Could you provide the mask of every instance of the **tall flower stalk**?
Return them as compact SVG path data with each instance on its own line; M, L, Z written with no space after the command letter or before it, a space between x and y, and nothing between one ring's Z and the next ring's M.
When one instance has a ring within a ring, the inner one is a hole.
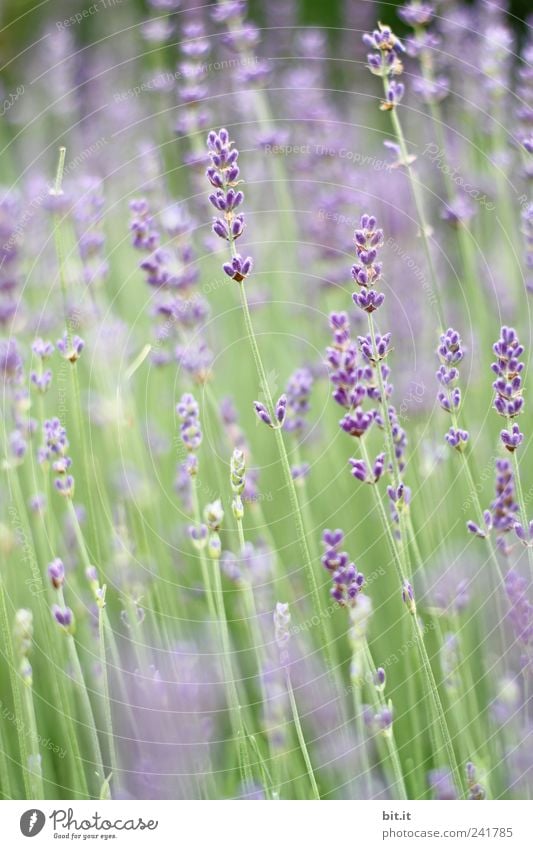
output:
M423 246L432 284L438 319L442 329L445 325L440 289L432 255L430 241L431 228L428 223L419 182L412 167L412 161L407 146L401 122L396 108L404 96L404 85L396 79L403 72L402 54L406 51L403 43L395 36L390 27L379 24L372 34L363 34L363 42L375 52L368 55L368 67L373 74L381 77L385 96L380 108L390 114L393 128L401 156L401 164L406 168L415 205Z
M392 547L393 558L405 605L411 619L432 715L431 733L435 740L435 748L439 751L443 748L458 785L461 780L451 736L426 647L422 628L417 613L413 589L408 577L411 572L406 517L409 508L410 492L403 479L405 440L394 409L388 401L392 388L386 381L389 373L388 367L383 362L390 352L390 334L377 334L372 314L382 306L385 296L376 287L381 278L382 266L377 257L383 242L383 231L378 228L375 216L364 214L354 236L355 248L357 260L352 269L352 276L358 288L353 295L354 304L367 314L369 332L366 337L358 337L359 349L364 362L377 382L377 391L370 385L369 391L360 380L346 398L351 408L340 424L342 429L361 441L375 419L384 430L389 470L392 482L387 489L392 522L398 526L397 534L389 530L385 511L377 488L372 486L384 527ZM375 413L363 411L362 403L367 396L378 404ZM352 459L353 475L361 479L361 466L359 461ZM367 456L362 462L366 473L371 467ZM379 461L379 474L374 474L375 484L383 469L383 463ZM442 747L437 744L437 735L441 737ZM387 54L396 62L394 52Z
M239 152L230 140L228 131L223 128L217 133L212 131L208 136L208 148L211 164L206 173L211 184L215 190L209 197L218 214L213 223L213 232L229 244L230 259L223 267L225 273L238 284L246 330L259 380L259 384L266 400L266 408L256 410L265 423L273 429L283 474L291 503L300 548L309 583L315 613L318 617L321 639L329 660L330 668L334 669L329 636L323 614L323 606L320 597L303 518L282 432L285 406L281 398L275 406L253 326L244 281L250 275L253 263L251 257L243 257L237 252L236 243L244 231L245 223L243 214L237 211L244 199L243 192L238 188L240 171L237 163Z

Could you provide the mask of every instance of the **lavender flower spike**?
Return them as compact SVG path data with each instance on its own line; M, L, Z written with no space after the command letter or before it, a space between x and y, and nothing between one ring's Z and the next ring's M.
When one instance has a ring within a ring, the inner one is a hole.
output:
M384 241L383 231L377 227L376 217L364 213L360 221L360 228L355 230L354 238L357 261L352 268L352 277L360 288L359 292L354 293L352 297L355 304L361 309L368 313L372 313L381 306L385 298L384 294L377 292L374 288L381 278L382 263L377 261L378 252Z
M381 77L386 81L386 98L381 104L381 110L393 110L403 97L404 85L393 78L402 74L403 66L400 57L405 50L404 45L394 34L390 28L379 23L378 28L371 34L363 34L363 41L367 46L379 52L367 54L368 68L372 73Z
M416 615L416 604L414 595L414 591L412 585L406 580L404 583L402 591L402 599L408 610L412 615Z
M213 219L213 231L220 238L230 243L232 254L231 260L223 264L223 270L230 278L240 283L248 277L252 269L253 262L251 257L243 257L235 251L235 242L243 233L245 225L243 214L237 212L244 199L244 193L237 188L240 183L239 177L240 171L237 163L239 152L230 140L228 131L223 128L217 133L212 131L208 134L207 141L208 152L211 162L206 172L206 176L215 190L208 198L219 215Z
M199 419L199 407L194 397L189 393L184 393L176 407L176 411L182 423L180 427L180 435L184 445L189 452L194 453L199 447L202 441L202 432Z
M48 566L47 573L53 588L58 589L63 586L65 577L65 571L63 561L56 557Z
M74 616L72 611L69 607L62 608L55 604L52 610L53 616L57 624L67 633L72 634L74 631Z
M502 326L499 340L492 346L497 358L492 365L492 370L497 375L492 387L495 391L494 408L499 414L508 419L516 417L523 411L522 384L521 374L525 364L519 360L525 349L519 342L516 332L513 328Z

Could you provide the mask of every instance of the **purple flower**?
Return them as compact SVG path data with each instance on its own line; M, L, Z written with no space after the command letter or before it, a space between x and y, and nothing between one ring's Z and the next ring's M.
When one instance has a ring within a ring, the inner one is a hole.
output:
M52 371L48 369L40 373L33 371L30 374L30 380L37 390L43 394L47 392L50 386L52 379Z
M209 197L211 203L223 216L214 218L213 227L214 233L231 244L233 251L234 243L243 233L245 225L243 214L234 212L244 201L244 193L236 188L239 182L239 168L237 163L239 152L230 140L228 131L223 128L217 134L214 130L208 134L207 141L208 152L211 162L206 172L206 176L215 190ZM224 264L223 268L226 274L239 282L247 277L252 267L252 258L243 259L233 252L231 262Z
M65 572L64 565L61 559L55 558L48 566L47 573L53 587L57 589L63 586L65 577Z
M350 458L349 462L352 467L352 475L357 479L364 483L371 484L376 484L384 472L385 466L385 454L381 453L376 458L370 472L368 469L365 460Z
M284 424L284 429L292 432L304 430L305 422L305 416L309 411L309 399L314 380L312 372L306 368L299 368L290 377L286 388L287 408Z
M389 702L389 705L384 705L374 717L374 723L378 731L383 734L391 733L390 732L392 728L393 716L392 706Z
M523 435L521 432L517 423L513 423L510 431L502 430L500 434L501 440L506 449L511 453L515 451L517 447L519 447L523 440Z
M152 252L159 245L160 237L158 232L153 225L153 220L150 214L147 200L143 198L130 201L130 209L133 215L130 225L130 228L133 234L133 244L135 248L147 252Z
M341 606L352 607L356 605L358 595L361 591L364 581L364 576L357 569L354 563L349 561L348 553L339 550L344 537L343 531L339 529L333 531L327 530L323 531L323 543L325 550L322 559L322 564L331 575L333 584L329 595Z
M407 3L398 9L398 17L411 27L423 26L428 24L432 19L434 15L434 6L429 3L419 2L414 1Z
M378 691L383 691L385 687L386 683L386 673L384 668L378 667L375 672L373 677L374 685Z
M364 412L359 408L352 413L348 413L341 419L339 424L343 430L351 436L360 437L368 430L374 420L372 414Z
M462 451L469 439L469 435L468 431L458 428L451 427L445 437L445 438L449 445L459 451Z
M57 624L68 633L72 633L74 628L74 616L72 610L67 607L62 608L57 605L53 605L52 612L53 616Z
M434 794L436 800L455 800L459 798L457 789L453 780L451 771L446 768L438 768L430 771L428 775L428 783Z
M403 43L396 37L390 28L380 23L377 29L371 34L364 34L362 38L365 45L378 52L367 54L368 69L374 74L384 78L391 78L400 75L404 68L400 57L405 50ZM382 104L382 108L394 108L395 103L394 92L398 92L398 83L394 82L393 93L393 99Z
M0 376L10 379L16 377L20 374L22 367L22 360L20 356L17 344L13 338L6 341L0 339Z
M195 452L199 447L202 441L202 432L199 417L199 405L190 393L184 393L176 407L177 414L181 421L180 434L183 443L188 452Z
M406 579L403 584L402 593L402 599L408 610L412 615L416 614L416 606L413 587Z
M376 261L379 250L382 246L384 240L383 231L377 227L377 220L373 215L364 214L361 218L360 227L355 230L354 238L357 261L351 269L352 277L361 289L352 295L354 303L367 313L371 313L380 307L384 300L384 295L375 291L374 286L381 279L382 263Z
M484 511L484 518L485 529L481 528L472 521L467 522L467 528L469 532L484 539L493 528L497 533L497 542L500 548L506 551L504 535L516 529L517 524L518 504L516 503L514 479L511 462L505 458L498 458L495 465L496 473L496 497L492 502L489 510Z
M229 263L223 263L223 270L229 277L237 282L241 282L248 277L251 272L253 265L253 261L251 257L242 258L240 254L236 254Z
M262 403L258 401L254 401L253 404L255 412L259 419L269 427L273 427L272 420L267 410L266 406Z
M76 362L79 358L84 347L85 343L79 336L75 335L69 339L67 334L65 331L61 339L57 340L56 345L57 349L65 359L69 360L72 363Z
M286 415L287 403L287 396L284 394L280 396L280 397L276 403L275 410L275 416L278 423L281 427L284 423Z
M492 370L497 375L493 385L496 395L494 401L494 407L498 413L508 419L513 418L523 411L522 384L521 374L525 365L519 360L525 350L519 342L516 332L513 328L502 326L499 340L492 346L497 358L492 365Z
M188 530L189 536L195 548L199 550L203 549L207 543L208 531L207 525L203 524L197 526L190 526Z
M43 360L49 358L52 354L54 350L54 346L51 342L42 340L41 338L37 338L32 345L32 352L38 357Z
M526 545L531 545L533 540L533 519L525 529L521 523L517 522L514 527L515 533L518 539Z
M529 657L533 643L533 604L529 601L527 593L529 583L512 568L505 577L505 589L510 605L509 617L517 640L521 645L528 664L532 662Z

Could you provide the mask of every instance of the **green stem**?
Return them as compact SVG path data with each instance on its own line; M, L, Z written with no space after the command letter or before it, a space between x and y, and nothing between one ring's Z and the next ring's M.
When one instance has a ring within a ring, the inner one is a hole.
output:
M407 172L415 205L421 236L434 294L438 318L441 328L445 327L444 317L438 281L433 261L429 239L430 228L427 222L424 206L419 184L409 161L409 154L402 126L397 113L397 108L393 107L390 113L393 127L400 150L403 162ZM383 85L386 97L388 88L387 79L384 71L383 80Z
M299 543L311 592L315 614L318 617L321 639L331 672L335 668L328 631L323 616L322 605L307 539L305 526L285 446L281 428L274 425L274 433L281 463L285 482L289 493ZM253 327L244 285L240 283L241 300L247 333L262 390L265 394L269 408L270 414L274 410L274 406L266 374L259 350Z
M396 742L393 728L391 728L389 734L385 735L385 741L390 760L395 782L399 789L399 798L405 800L409 799L406 787ZM382 707L385 706L385 700L381 692L378 692L373 684L373 676L376 668L367 639L365 638L363 647L363 651L365 662L365 667L369 681L369 687L371 691L371 696L374 706Z
M30 799L45 799L42 777L39 743L33 699L32 689L31 685L26 682L22 681L21 684L24 694L24 703L30 741L30 753L32 760L32 764L24 766L29 772L29 778L31 789Z
M203 544L199 549L199 554L202 577L209 612L212 622L216 624L217 618L217 609L214 602L211 578L209 564ZM199 528L202 523L197 487L197 482L194 478L191 480L192 488L193 513L195 524Z
M67 647L69 660L73 670L75 680L78 686L78 691L81 702L82 712L85 724L89 734L92 753L93 763L97 771L98 781L95 796L97 799L102 782L105 777L105 773L95 720L94 714L88 692L79 658L75 639L72 634L66 633ZM58 596L61 607L65 607L65 601L62 588L58 588Z
M228 704L233 735L237 743L241 776L247 786L251 784L252 778L251 767L247 749L247 736L242 716L242 709L236 685L231 658L231 646L228 626L225 609L219 562L213 559L211 563L214 577L214 604L216 608L222 652L222 662L224 673Z
M286 673L286 682L291 708L292 715L300 748L303 756L313 795L315 800L320 800L320 795L316 781L312 765L305 740L300 720L289 671L287 668Z

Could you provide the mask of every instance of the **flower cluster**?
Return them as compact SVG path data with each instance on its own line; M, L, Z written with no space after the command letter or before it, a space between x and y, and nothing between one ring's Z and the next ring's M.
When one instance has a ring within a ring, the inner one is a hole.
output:
M175 130L179 135L190 136L197 131L205 129L209 121L209 114L204 105L208 93L206 85L206 79L207 75L205 61L210 51L210 42L206 35L204 23L197 17L193 20L185 20L182 27L183 39L180 46L183 57L178 66L179 75L177 87L177 92L181 105ZM183 10L185 16L188 10Z
M522 379L521 374L525 365L520 360L525 348L520 344L516 332L513 328L502 326L499 340L492 346L497 359L492 365L492 370L496 375L496 379L492 385L495 392L494 408L499 414L507 419L509 425L508 429L501 432L501 440L506 449L512 452L521 444L523 437L516 422L511 426L511 420L520 414L523 410L524 403L522 395Z
M486 792L484 787L477 781L477 771L475 765L471 762L467 762L465 769L466 780L468 787L468 800L484 800L486 797Z
M242 203L244 198L243 192L237 188L239 184L239 168L237 163L239 152L230 140L228 131L222 127L218 133L211 131L208 136L207 143L211 164L206 173L209 181L215 190L209 197L211 203L220 215L213 220L213 230L216 235L230 243L232 250L232 260L222 266L224 271L233 281L242 282L252 271L252 259L248 257L244 258L235 252L234 242L242 235L245 226L244 216L236 211Z
M40 366L39 370L33 370L30 374L30 380L37 390L43 394L47 392L50 386L52 379L52 373L50 369L44 369L44 363L52 354L54 350L53 344L37 338L32 345L32 351L40 361Z
M236 79L238 84L247 88L251 85L258 85L264 82L268 76L270 69L267 61L257 56L256 48L260 39L260 31L256 25L245 20L247 5L246 0L225 0L225 2L219 2L211 7L211 16L216 23L224 25L224 32L221 39L224 46L234 53L242 56L242 61L236 72Z
M52 461L52 469L57 475L54 484L60 495L72 499L74 492L74 478L68 471L72 464L72 460L67 454L69 444L66 431L57 417L56 417L43 423L43 431L44 443L39 450L38 456L40 464Z
M374 374L371 362L363 355L361 363L357 344L351 338L347 313L330 313L330 324L333 334L332 345L328 347L326 352L330 381L333 387L333 399L347 411L339 423L342 430L352 436L361 437L372 425L376 414L374 410L367 412L361 406L365 398L376 398L373 380Z
M103 225L103 210L105 202L102 182L99 178L91 177L83 177L79 182L79 197L74 207L73 214L76 230L78 249L83 267L84 284L89 285L97 285L106 279L108 272L108 264L104 256L105 240Z
M404 93L404 86L394 78L403 72L403 65L400 57L405 50L403 43L395 36L390 27L378 23L378 28L370 34L366 33L362 36L364 44L377 52L367 54L368 67L372 73L382 77L386 82L386 98L381 105L381 110L392 110L401 100Z
M385 298L384 294L376 291L375 286L381 278L382 263L377 261L378 252L384 241L383 231L377 227L377 221L374 216L365 214L361 217L360 228L355 230L354 238L357 261L353 266L351 272L353 278L359 287L359 291L354 293L352 297L355 304L361 309L368 313L372 313L382 305Z
M321 560L324 567L331 574L333 585L330 591L331 597L341 606L353 607L356 603L358 595L361 591L364 581L363 573L359 573L354 563L350 561L348 553L340 550L344 537L343 530L337 529L333 531L325 529L322 540L325 550Z
M458 413L461 405L461 391L457 384L459 377L459 370L457 366L462 360L464 356L461 339L459 333L450 327L445 333L441 334L437 354L440 361L440 366L436 374L437 379L441 387L437 395L437 399L442 409L454 416ZM469 438L468 432L453 425L446 435L446 440L450 446L460 451L464 448Z
M194 397L189 393L184 393L176 407L176 412L181 421L180 430L180 436L185 447L190 454L194 454L201 445L203 435L200 424L199 413L199 407Z
M310 408L309 401L314 381L312 372L307 368L298 368L290 377L286 387L287 405L287 411L284 423L284 430L292 432L299 432L303 430L305 426L305 417Z
M435 10L433 5L429 3L419 2L414 0L405 4L398 9L398 15L402 21L412 27L424 26L430 23L434 16Z
M287 396L283 393L278 399L275 406L274 414L275 422L273 420L265 405L259 401L254 401L253 404L255 412L259 420L271 428L279 428L283 427L285 421L287 410Z
M62 607L58 605L54 605L52 609L52 614L55 621L60 628L67 634L73 634L75 626L74 615L71 609L67 607Z
M61 338L56 343L57 349L63 357L72 363L75 363L80 357L85 344L83 339L76 335L71 337L65 332Z
M516 639L520 644L523 650L522 661L523 666L532 664L531 649L533 645L533 606L527 597L528 582L512 568L505 577L505 590L510 603L509 618L512 624Z
M512 466L509 460L505 458L497 458L496 463L496 481L495 485L496 497L492 502L489 509L484 511L483 518L485 527L481 528L473 521L467 521L467 529L473 534L484 539L493 528L497 534L497 543L501 549L506 550L504 535L515 529L520 539L520 531L517 531L517 523L518 505L516 501L515 485Z

